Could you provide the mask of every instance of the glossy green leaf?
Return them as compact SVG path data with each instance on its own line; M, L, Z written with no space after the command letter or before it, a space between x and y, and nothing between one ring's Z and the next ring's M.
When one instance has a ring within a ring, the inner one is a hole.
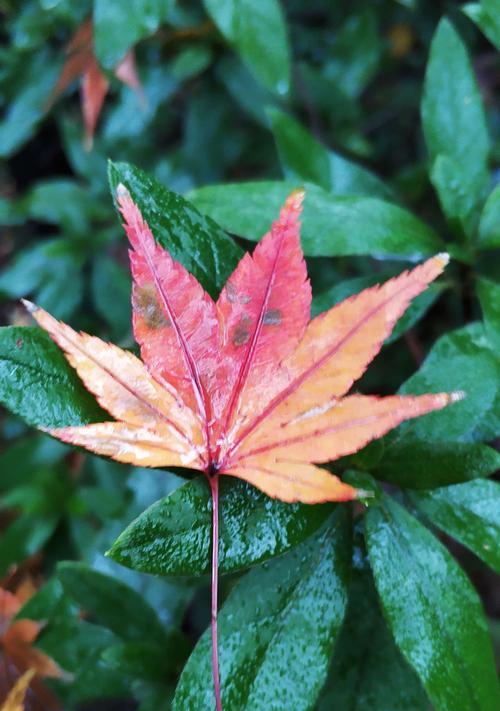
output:
M155 503L129 525L113 545L108 554L119 563L143 572L164 575L201 575L209 572L211 544L211 502L209 488L206 481L201 477L186 483L167 497ZM281 554L300 543L319 528L331 511L331 505L318 505L288 504L272 499L244 482L222 476L220 484L220 523L219 568L222 573L246 568Z
M492 43L500 50L500 20L498 0L481 0L481 2L473 3L468 3L462 7L462 11L475 23Z
M104 420L106 416L83 385L59 349L45 332L38 328L24 327L5 327L0 329L0 400L9 410L23 419L29 424L46 427L58 427L83 424Z
M377 599L371 575L366 571L355 571L349 590L349 601L346 617L334 653L327 681L317 707L317 711L347 710L360 711L428 711L428 701L418 678L399 651L384 621Z
M376 198L363 197L335 196L312 184L307 184L302 223L302 245L307 256L342 256L368 254L375 257L393 255L414 259L442 250L443 246L432 230L406 210ZM191 191L188 197L200 211L210 216L230 232L251 240L258 240L265 234L287 196L293 190L300 186L301 182L274 182L269 181L210 186Z
M268 111L282 166L287 180L309 181L337 195L363 195L390 198L392 194L390 189L375 175L360 165L325 147L310 133L290 116L276 109Z
M95 0L93 13L94 29L94 42L96 55L105 68L112 69L119 63L130 48L142 38L152 34L157 30L166 13L167 6L172 4L171 0L131 0L125 4L119 0Z
M388 496L381 506L370 508L366 515L366 537L370 562L384 613L398 646L423 683L436 711L495 711L500 705L500 694L486 622L478 596L465 574L445 547L420 523Z
M500 247L500 185L497 185L487 198L480 220L478 234L478 241L477 246L481 249L492 249Z
M312 708L326 676L330 655L343 618L347 599L347 581L350 551L347 508L339 509L318 534L293 551L250 572L239 581L219 613L218 626L222 699L224 708L253 711L267 711L272 708L305 711ZM173 705L173 711L210 711L214 708L210 648L210 630L206 630L181 674Z
M234 47L255 77L272 91L280 95L288 93L290 78L290 51L288 41L288 33L284 15L279 0L260 0L256 2L251 0L203 0L206 10L222 33Z
M424 489L465 482L475 478L488 476L500 468L500 453L484 444L475 443L412 441L414 442L392 442L388 440L385 444L380 460L371 469L377 478L407 488Z
M444 335L436 342L419 371L400 388L400 394L419 394L429 392L445 392L462 391L466 394L464 399L438 411L404 424L393 434L388 437L389 441L412 441L416 440L435 442L470 441L477 438L475 431L490 414L495 407L495 401L499 386L500 367L497 359L492 351L480 323L471 325Z
M113 194L120 182L127 187L158 242L191 272L213 296L222 288L242 255L242 251L223 231L212 219L203 216L188 202L139 169L125 163L109 164L109 179Z
M447 189L441 177L439 191L451 190L453 195L446 198L445 203L450 205L455 199L457 190L464 190L463 200L470 199L477 205L481 202L487 183L487 165L489 149L489 139L482 99L466 49L459 35L449 20L443 19L439 24L433 39L426 73L421 110L425 139L430 156L433 161L440 155L450 159L460 167L459 181L462 185L451 188L451 168L447 168L446 175L450 182Z
M477 281L477 289L479 298L484 316L485 328L487 335L493 349L500 354L500 284L488 279L482 278Z
M411 499L428 518L431 523L458 540L470 549L497 572L500 573L500 484L496 481L477 479L469 482L412 494Z
M71 562L63 562L58 565L57 574L66 593L86 612L121 638L132 641L143 641L146 629L149 640L161 643L167 641L166 633L155 612L139 593L115 578L94 570L83 563Z

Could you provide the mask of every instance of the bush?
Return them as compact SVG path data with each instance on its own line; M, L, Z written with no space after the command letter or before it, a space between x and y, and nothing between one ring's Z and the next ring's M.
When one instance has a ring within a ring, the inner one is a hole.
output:
M216 298L243 254L268 231L289 193L305 188L301 238L312 288L313 317L345 299L385 281L440 252L452 256L444 275L417 296L391 333L389 313L381 353L356 385L356 393L410 396L464 391L466 397L446 408L370 435L376 442L346 449L330 468L359 499L342 503L289 503L270 497L241 478L220 476L219 645L222 698L225 711L332 709L494 711L500 707L495 655L500 640L498 579L489 571L500 572L500 487L494 476L500 467L500 209L497 81L500 11L492 0L464 5L390 0L343 3L254 0L189 2L32 0L2 5L5 39L1 74L0 175L1 270L0 399L6 408L1 417L0 661L13 672L0 682L4 702L16 684L28 708L173 710L214 709L209 626L212 505L206 477L186 468L149 469L102 458L63 443L34 428L59 428L109 420L49 336L35 325L18 300L25 297L74 327L138 353L132 332L127 244L113 205L124 184L159 243ZM338 365L347 371L360 355L354 351ZM280 294L291 303L298 290L293 283ZM283 318L270 310L268 324Z

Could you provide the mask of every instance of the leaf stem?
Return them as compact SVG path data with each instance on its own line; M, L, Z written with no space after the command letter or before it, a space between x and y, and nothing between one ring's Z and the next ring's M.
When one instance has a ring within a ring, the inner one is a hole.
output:
M217 622L218 602L218 559L219 537L219 475L216 473L208 477L210 485L212 498L212 568L211 591L211 622L212 644L212 666L214 689L216 705L216 711L223 711L222 708L219 667L218 648Z

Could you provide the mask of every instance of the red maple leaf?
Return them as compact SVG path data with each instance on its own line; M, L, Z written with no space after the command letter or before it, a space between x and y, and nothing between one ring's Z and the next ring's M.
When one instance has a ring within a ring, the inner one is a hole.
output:
M85 144L88 149L92 148L93 139L98 120L109 88L109 81L100 66L94 53L92 21L90 19L81 24L67 46L65 51L67 58L52 94L52 101L58 98L76 78L81 77L81 103L85 132ZM116 67L113 72L119 80L133 89L142 97L142 91L136 68L134 52L132 48Z

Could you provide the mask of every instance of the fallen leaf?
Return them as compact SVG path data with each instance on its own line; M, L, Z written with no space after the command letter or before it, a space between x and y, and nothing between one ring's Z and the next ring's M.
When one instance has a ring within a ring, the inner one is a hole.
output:
M34 669L29 669L18 679L5 701L0 708L0 711L25 711L24 701L30 684L35 674Z
M85 130L85 144L88 149L92 148L93 139L98 120L109 88L109 81L102 70L94 54L92 21L90 19L82 23L68 44L65 51L67 58L64 64L52 94L51 103L60 96L75 79L81 77L81 104ZM136 91L143 100L142 90L136 68L134 51L130 50L116 67L113 73L120 81Z
M152 467L186 466L204 471L208 477L228 475L244 479L274 498L311 503L349 500L365 495L318 465L353 453L407 419L436 410L461 397L459 393L380 397L346 394L372 360L413 298L442 272L449 258L441 254L381 285L364 290L310 321L311 291L299 239L299 220L304 194L298 190L289 196L278 218L253 252L244 256L215 303L196 280L158 244L124 186L118 186L117 197L131 247L133 326L142 359L85 333L78 333L41 309L27 303L36 321L53 337L86 386L115 421L48 430L53 436L123 462Z
M29 581L20 585L15 592L0 588L0 702L4 701L0 711L14 711L18 709L30 711L58 711L60 707L56 699L40 680L44 678L64 678L66 675L50 657L34 647L34 642L44 624L26 619L17 619L16 615L35 590ZM26 705L22 706L25 698Z

